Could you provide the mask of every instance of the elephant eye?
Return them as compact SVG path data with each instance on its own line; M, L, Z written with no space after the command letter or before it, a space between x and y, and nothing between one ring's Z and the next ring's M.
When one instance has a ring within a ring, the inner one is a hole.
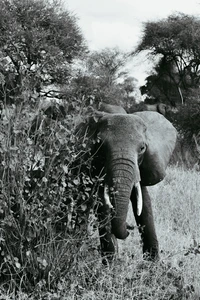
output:
M141 144L140 150L140 154L141 154L145 151L146 147L144 143L142 146Z

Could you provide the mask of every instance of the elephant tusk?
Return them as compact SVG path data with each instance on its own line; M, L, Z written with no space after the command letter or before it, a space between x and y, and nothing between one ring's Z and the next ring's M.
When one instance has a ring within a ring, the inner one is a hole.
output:
M104 190L104 195L105 203L109 208L113 209L113 206L110 201L109 193L109 189L107 185L105 183Z
M135 184L136 193L137 205L137 215L140 216L142 212L143 202L141 188L140 184L139 182Z

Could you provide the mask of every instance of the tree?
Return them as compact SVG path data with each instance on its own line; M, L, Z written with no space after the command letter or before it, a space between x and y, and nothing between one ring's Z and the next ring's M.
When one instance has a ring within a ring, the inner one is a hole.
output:
M162 94L164 91L165 98L169 99L173 98L172 102L182 102L185 100L183 96L187 95L190 90L198 88L200 77L200 19L196 17L183 14L170 15L167 19L166 19L155 22L147 22L145 25L143 37L135 53L145 50L149 50L150 56L159 57L159 60L155 68L156 74L147 78L146 89L150 95L152 90L155 86Z
M140 97L140 95L138 95L139 91L137 87L137 79L131 76L129 76L125 78L123 82L118 85L120 86L122 93L122 97L124 105L127 111L136 103L136 99Z
M35 91L40 92L45 85L63 83L70 74L70 66L74 58L80 57L86 51L86 46L81 32L76 23L75 17L67 11L63 9L61 3L57 1L35 0L1 0L0 24L0 98L6 102L11 101L13 97L17 98L17 94L20 97L22 90L22 86L31 92Z
M150 75L146 78L146 83L144 86L140 87L141 93L142 95L146 94L147 96L145 100L146 103L153 104L159 102L165 102L173 106L175 106L177 99L180 95L177 96L177 87L176 83L174 83L173 76L171 79L172 67L173 67L171 63L165 61L164 57L163 57L154 68L155 72L154 74ZM176 76L174 73L174 77L176 78ZM179 90L178 90L179 93L181 91Z
M91 54L88 60L88 69L91 74L94 75L102 80L105 85L106 86L110 86L114 83L121 77L125 75L126 73L123 69L127 62L128 56L128 54L120 51L118 48L108 49L110 48L106 48L100 51L101 52L96 51L92 53Z
M123 105L127 109L130 105L130 101L132 105L135 101L134 97L132 93L136 88L136 82L135 78L128 77L125 69L129 56L129 54L121 51L117 48L106 48L100 51L96 51L90 54L87 61L87 72L88 70L87 82L89 87L92 83L92 88L95 98L94 100L97 104L102 101L111 104ZM86 77L83 78L86 79Z

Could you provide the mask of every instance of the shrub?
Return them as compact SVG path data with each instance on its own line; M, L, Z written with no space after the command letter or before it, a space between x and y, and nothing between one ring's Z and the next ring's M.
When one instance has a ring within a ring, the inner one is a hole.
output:
M188 105L180 106L177 112L175 113L168 114L168 118L174 125L177 129L179 134L178 138L178 142L176 147L172 161L177 162L182 165L188 168L198 167L199 163L200 155L198 145L198 140L200 129L200 113L199 115L200 108L200 104L196 102L197 103L193 102Z
M198 134L200 131L200 113L199 115L200 107L200 103L195 103L195 102L188 105L180 106L177 113L173 114L172 112L171 118L170 118L175 126L178 130L180 134L184 136L185 139L189 142L190 142L193 135L194 134Z
M5 108L2 112L0 124L1 130L1 142L0 150L1 160L0 171L1 177L0 211L1 219L0 248L0 268L1 278L13 289L20 287L30 289L43 279L50 287L67 273L76 257L76 255L87 235L87 220L96 199L95 187L88 173L81 170L90 170L90 163L87 159L83 166L81 157L86 156L87 152L85 141L81 142L75 134L75 129L72 115L57 119L51 118L41 111L37 113L27 105L20 108L14 106ZM36 122L39 126L32 126Z

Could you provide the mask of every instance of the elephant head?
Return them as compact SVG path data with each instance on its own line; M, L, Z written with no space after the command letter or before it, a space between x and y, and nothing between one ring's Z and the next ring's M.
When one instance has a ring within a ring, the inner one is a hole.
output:
M109 233L119 239L125 239L128 235L126 220L130 198L134 203L133 204L136 208L135 217L138 218L138 223L147 224L141 220L151 217L151 212L148 212L150 205L146 205L145 201L150 201L141 197L149 198L143 190L143 186L153 185L161 181L165 176L165 171L176 142L176 130L168 120L158 113L154 112L137 112L133 114L119 113L96 112L94 117L90 118L89 127L91 136L98 142L93 152L95 170L100 173L104 172L104 192L103 194L105 207L113 208L114 212L111 222L111 229ZM147 226L153 227L153 220L151 220ZM146 235L148 240L148 233Z

